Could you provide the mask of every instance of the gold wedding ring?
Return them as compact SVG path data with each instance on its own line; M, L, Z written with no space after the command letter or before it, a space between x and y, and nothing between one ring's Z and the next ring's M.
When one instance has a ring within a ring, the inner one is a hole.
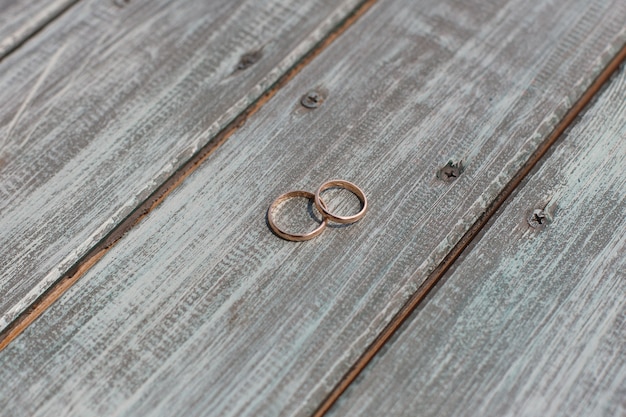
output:
M294 198L301 197L313 200L315 199L315 195L309 192L297 190L295 191L291 191L281 195L270 205L267 214L268 223L273 232L281 238L292 241L304 241L309 240L317 236L323 232L327 226L328 222L328 218L322 214L322 221L317 228L310 232L302 234L294 234L288 233L280 229L277 225L274 218L274 211L281 203L289 199ZM325 207L325 205L322 201L320 206Z
M309 240L321 234L327 226L329 220L337 223L348 224L356 222L363 218L367 210L367 199L363 191L356 185L348 181L342 180L332 180L324 183L320 186L315 194L305 191L298 190L285 193L272 202L267 212L267 220L270 228L277 236L290 241L304 241ZM278 206L283 202L289 199L301 197L313 200L317 209L322 214L322 220L320 224L317 228L310 232L302 234L294 234L286 232L280 229L275 221L274 214ZM355 194L362 204L362 208L357 214L349 216L341 216L331 213L326 204L321 197L321 193L326 190L334 187L343 188Z
M353 223L363 218L367 210L367 199L363 191L356 185L348 181L342 180L332 180L326 182L319 187L315 194L315 203L318 209L323 215L325 217L336 223L347 224ZM333 187L337 187L347 189L356 195L359 199L362 205L361 209L357 214L349 216L341 216L331 213L321 198L321 194L323 191Z

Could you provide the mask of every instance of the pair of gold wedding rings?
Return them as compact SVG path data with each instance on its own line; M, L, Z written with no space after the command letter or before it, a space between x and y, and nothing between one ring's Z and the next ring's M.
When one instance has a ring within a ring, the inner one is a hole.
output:
M283 194L273 201L268 210L267 215L268 223L273 232L278 236L289 241L304 241L309 240L321 234L327 226L329 221L342 224L351 224L363 218L367 210L367 199L363 191L355 184L345 180L329 180L321 185L314 194L306 191L297 190L288 192ZM290 199L299 197L313 200L317 209L322 215L322 220L319 226L310 232L301 234L294 234L286 232L279 228L275 221L275 212L277 207L283 202ZM348 216L343 216L337 215L331 212L321 197L321 193L331 188L343 188L355 194L361 202L361 209L358 213Z

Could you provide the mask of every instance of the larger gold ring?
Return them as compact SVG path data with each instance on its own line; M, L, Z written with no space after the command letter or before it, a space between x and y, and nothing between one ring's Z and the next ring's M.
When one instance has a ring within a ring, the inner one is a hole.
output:
M304 234L294 234L288 233L280 229L275 222L274 217L274 212L277 206L284 201L292 198L303 197L314 201L315 195L309 192L297 190L295 191L291 191L281 195L272 203L268 209L267 216L269 226L276 235L284 239L291 241L304 241L312 239L322 233L325 229L329 219L322 214L322 221L318 227L312 231ZM321 206L325 208L325 205L322 201Z
M337 223L346 224L354 223L363 218L367 210L367 199L363 191L356 185L348 181L342 180L332 180L324 183L319 187L315 194L315 203L318 209L324 216ZM321 193L325 190L333 187L340 187L348 190L355 194L359 199L362 205L361 209L357 214L350 216L341 216L333 214L328 210L326 205L321 198Z

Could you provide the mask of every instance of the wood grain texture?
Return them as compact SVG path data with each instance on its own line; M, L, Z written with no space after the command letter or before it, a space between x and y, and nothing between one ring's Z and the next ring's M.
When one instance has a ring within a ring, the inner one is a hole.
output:
M164 1L133 1L121 7L112 2L86 1L79 3L32 41L0 63L0 245L3 249L0 261L0 331L10 323L128 215L187 160L270 87L359 4L359 0L318 0L301 5L289 0L207 2L198 0L180 4Z
M626 180L624 174L626 155L626 71L623 66L609 86L561 141L477 242L455 266L394 338L348 390L328 416L625 416L626 412ZM545 207L550 221L543 231L531 228L526 221L529 210Z
M0 393L12 395L0 409L13 416L30 415L309 415L456 242L473 223L623 44L626 6L623 2L549 1L532 4L521 0L495 3L477 2L395 0L379 3L285 87L217 151L38 320L0 354ZM312 189L333 176L354 181L366 191L371 205L366 218L351 227L331 228L315 240L299 244L278 239L267 228L264 212L275 197L290 189ZM434 173L450 159L463 159L467 170L452 184L437 180ZM312 112L298 104L303 93L313 87L327 95L323 104Z
M0 60L13 51L34 34L45 26L78 1L77 0L0 0Z

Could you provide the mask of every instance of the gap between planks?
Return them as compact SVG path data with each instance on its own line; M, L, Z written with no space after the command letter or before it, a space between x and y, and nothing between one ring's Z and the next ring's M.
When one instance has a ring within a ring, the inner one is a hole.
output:
M96 245L80 260L75 264L54 284L47 290L27 309L22 313L0 333L0 352L17 337L58 299L92 267L116 244L122 239L125 234L138 224L153 210L163 202L168 195L188 177L217 149L239 128L283 87L335 40L340 36L374 5L377 0L364 0L332 30L271 86L255 101L205 145L197 153L162 184L156 190L101 241Z
M574 121L579 114L594 97L626 58L626 45L624 45L580 98L569 110L547 138L543 141L518 172L509 182L485 211L476 221L442 261L434 270L366 350L359 358L344 377L334 388L311 417L323 417L333 405L404 322L434 287L466 248L481 231L497 211L557 140Z
M61 5L57 10L53 9L49 14L44 10L41 20L35 22L33 26L23 28L21 32L11 35L12 41L5 46L4 43L0 46L0 62L6 58L43 30L46 27L55 20L65 13L72 7L76 5L81 0L71 0L66 3Z

